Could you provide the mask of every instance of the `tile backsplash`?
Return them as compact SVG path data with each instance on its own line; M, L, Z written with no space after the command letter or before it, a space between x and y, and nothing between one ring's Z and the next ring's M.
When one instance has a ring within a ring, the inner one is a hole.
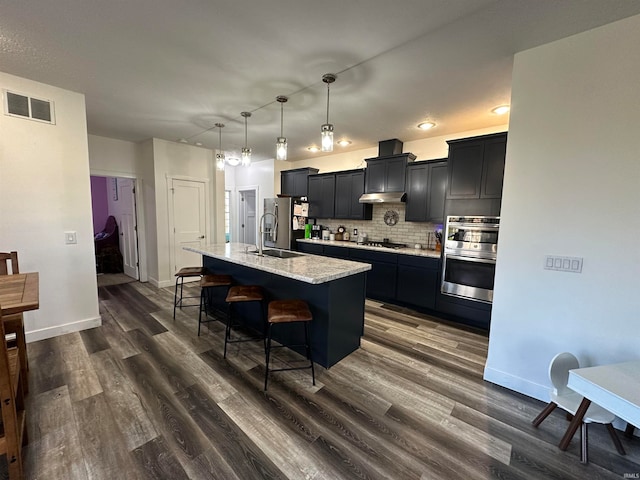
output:
M357 228L359 234L367 233L369 241L381 241L385 238L394 243L404 243L410 246L421 244L423 248L435 248L435 238L433 234L436 229L442 229L442 224L436 224L421 222L408 222L404 221L406 204L402 203L386 203L382 204L373 204L372 220L361 221L353 220L325 219L317 219L316 223L328 228L334 234L339 226L344 226L349 233L353 234L353 229ZM389 211L397 212L399 219L395 226L386 225L384 219L385 215Z

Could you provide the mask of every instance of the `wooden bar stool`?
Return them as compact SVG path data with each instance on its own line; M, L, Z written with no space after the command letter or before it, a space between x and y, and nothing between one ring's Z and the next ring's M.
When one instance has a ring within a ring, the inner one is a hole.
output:
M305 345L282 345L272 348L305 346L307 355L310 362L309 366L276 369L272 369L271 372L280 371L298 370L311 368L313 386L315 383L315 376L311 348L311 335L309 329L309 324L312 320L312 315L306 302L301 300L274 300L269 303L267 320L268 326L266 346L266 366L264 390L266 391L268 382L272 332L273 326L279 324L304 323Z
M181 310L183 307L198 306L198 304L191 304L183 305L183 300L189 298L199 298L196 296L191 296L183 297L183 289L184 279L187 278L200 277L206 273L204 267L182 267L175 275L176 278L174 294L174 302L173 319L175 320L176 309L178 306ZM178 297L178 287L180 287L180 294Z
M227 348L227 343L237 343L257 340L253 337L247 338L240 338L231 340L231 334L233 319L232 317L234 304L249 302L259 302L260 306L262 329L261 335L258 339L265 340L264 321L264 307L263 309L264 293L262 287L254 285L238 285L230 288L227 294L226 301L228 305L228 313L225 333L224 354L224 358L226 358Z
M216 319L210 320L208 319L209 311L209 305L212 299L212 294L211 289L222 287L229 288L232 284L232 277L229 275L224 275L206 274L202 276L200 283L201 288L200 299L200 309L198 321L198 336L200 336L201 328L201 323L208 323ZM205 314L205 320L202 320L202 314L203 310Z

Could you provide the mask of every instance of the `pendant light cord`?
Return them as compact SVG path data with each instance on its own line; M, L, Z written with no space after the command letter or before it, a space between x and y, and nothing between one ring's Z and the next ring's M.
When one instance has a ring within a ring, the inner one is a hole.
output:
M280 102L281 108L281 133L280 137L283 137L283 110L284 102Z
M330 88L330 83L327 83L327 109L326 120L326 124L329 124L329 106Z

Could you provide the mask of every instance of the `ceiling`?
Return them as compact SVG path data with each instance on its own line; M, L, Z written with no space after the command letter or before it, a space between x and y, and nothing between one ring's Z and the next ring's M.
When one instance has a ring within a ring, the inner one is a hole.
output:
M209 148L218 147L218 130L213 127L216 122L223 122L222 143L227 155L238 155L244 141L243 111L253 112L248 121L248 144L253 150L253 161L274 158L276 137L280 135L280 105L274 100L279 94L290 97L284 108L284 133L289 143L289 159L297 160L319 155L308 152L306 147L320 142L320 125L326 121L327 90L321 75L336 72L337 80L331 85L330 122L335 125L335 139L347 138L353 142L346 150L373 147L380 140L396 138L406 141L505 124L509 119L491 114L492 107L510 102L513 53L640 13L640 2L627 0L375 0L188 0L116 0L97 2L82 0L0 0L0 71L86 94L88 133L136 142L152 137L175 141L182 138ZM427 119L438 125L428 132L417 129L415 125Z

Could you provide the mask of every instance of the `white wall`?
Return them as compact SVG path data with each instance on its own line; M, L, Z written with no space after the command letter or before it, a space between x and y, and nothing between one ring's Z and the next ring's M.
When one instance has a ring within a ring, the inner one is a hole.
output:
M116 177L137 177L141 171L140 146L133 142L118 140L89 134L88 138L89 158L91 171L92 175Z
M0 234L0 251L18 250L21 272L38 271L40 275L40 310L24 314L28 341L32 341L100 325L97 292L92 221L85 102L83 95L6 74L0 72L0 88L49 100L54 103L56 124L52 125L25 119L10 117L0 113ZM77 245L65 245L65 231L77 231Z
M640 44L640 15L518 54L515 58L510 123L503 197L501 227L488 360L485 372L485 379L539 399L548 400L547 366L552 356L561 351L574 352L585 366L640 358L638 346L640 319L640 247L640 150L638 136L640 129L640 60L633 47ZM582 274L543 271L543 258L548 254L584 257Z

